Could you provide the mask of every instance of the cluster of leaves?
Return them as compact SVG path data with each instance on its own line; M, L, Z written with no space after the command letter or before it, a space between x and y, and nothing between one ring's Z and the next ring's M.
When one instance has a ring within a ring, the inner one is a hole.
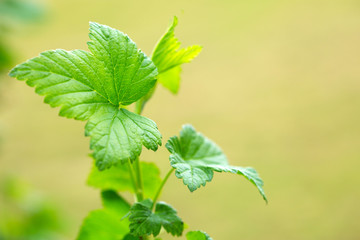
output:
M25 81L30 86L35 88L36 93L45 96L45 102L54 107L60 107L60 116L86 121L85 134L90 137L90 147L95 164L88 178L88 184L102 191L103 208L91 212L84 221L77 240L102 239L148 239L149 235L158 236L162 230L174 236L182 236L184 229L184 223L173 207L166 203L157 201L168 178L174 171L176 177L182 180L191 192L211 181L215 172L229 172L243 176L257 187L264 199L263 183L254 169L247 167L236 167L229 165L226 156L216 144L189 125L184 125L179 137L175 136L169 139L166 146L170 153L169 157L171 168L167 175L161 180L159 171L155 164L142 162L139 159L143 146L155 152L162 143L162 137L155 122L150 119L140 115L145 105L154 93L158 82L175 94L179 91L181 67L183 63L188 63L200 53L201 47L196 45L180 49L180 43L175 36L174 31L177 24L177 17L155 48L151 58L145 55L127 35L113 28L96 23L90 23L90 30L88 46L90 52L79 50L68 51L64 50L54 50L43 52L39 56L17 66L10 72L10 76ZM199 231L191 231L186 235L189 240L211 239L206 233ZM129 191L135 195L135 203L129 204L118 192ZM134 102L134 111L129 110Z

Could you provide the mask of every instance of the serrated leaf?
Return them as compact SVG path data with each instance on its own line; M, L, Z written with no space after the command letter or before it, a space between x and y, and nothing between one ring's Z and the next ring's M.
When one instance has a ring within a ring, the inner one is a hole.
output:
M156 81L157 70L153 62L140 50L138 50L136 44L125 34L119 31L98 23L90 22L90 32L89 36L92 41L88 42L88 46L90 50L99 61L103 64L111 78L104 79L105 83L104 85L109 87L105 89L111 102L114 102L119 105L128 105L136 101L146 94L154 85Z
M240 167L230 166L226 157L220 148L212 141L196 131L191 125L184 125L180 133L180 137L175 136L170 138L166 145L166 147L171 154L169 158L171 166L175 169L175 174L179 179L183 179L183 183L188 187L191 192L193 192L201 186L205 186L206 182L210 182L213 177L213 171L220 172L230 172L242 175L257 187L264 200L267 201L263 188L263 182L256 171L256 170L250 167Z
M165 34L160 40L156 47L152 56L152 59L158 69L159 73L158 80L165 88L169 89L172 93L176 94L178 91L180 83L180 79L181 65L184 63L188 63L196 57L200 52L202 48L201 46L195 45L185 48L180 49L180 43L176 37L174 32L178 21L177 17L174 17L173 23Z
M90 147L94 151L93 156L97 160L96 165L101 170L108 168L118 163L126 163L129 159L132 161L136 159L140 154L143 146L156 152L158 145L161 145L161 135L157 128L155 122L145 117L136 114L124 109L118 109L112 105L108 107L99 109L93 117L89 119L85 127L85 136L91 136Z
M122 239L129 231L129 221L126 219L122 219L124 215L128 213L130 208L129 204L123 199L115 192L111 191L103 191L102 194L102 199L104 208L92 211L89 214L84 220L77 238L77 240L82 240L117 239Z
M180 236L182 233L184 228L184 224L181 219L177 215L176 210L169 205L163 202L158 202L155 207L155 212L152 212L151 209L153 202L149 199L143 200L145 201L135 203L131 208L129 217L130 225L129 225L131 233L136 236L149 235L154 234L152 235L157 236L160 232L162 226L166 231L174 236Z
M212 240L212 239L207 233L200 231L191 231L186 234L187 240Z
M123 163L129 159L133 160L140 154L142 145L155 151L161 143L161 136L154 122L149 119L133 114L121 107L128 105L136 101L147 93L154 85L156 81L157 70L154 64L144 53L137 49L136 44L125 34L107 26L94 23L90 23L90 41L88 45L91 53L80 50L67 51L63 50L53 50L44 52L11 70L10 75L24 81L30 86L35 88L36 93L45 96L45 102L54 107L60 107L60 116L82 120L90 120L86 126L86 134L91 136L91 149L95 150L94 155L99 167L103 169L117 163Z
M132 183L127 163L123 165L117 165L103 171L99 171L95 166L92 169L87 181L88 185L101 189L107 189L117 191L117 192L124 191L134 192ZM144 191L144 198L153 198L158 188L161 183L160 172L156 165L154 163L140 162Z

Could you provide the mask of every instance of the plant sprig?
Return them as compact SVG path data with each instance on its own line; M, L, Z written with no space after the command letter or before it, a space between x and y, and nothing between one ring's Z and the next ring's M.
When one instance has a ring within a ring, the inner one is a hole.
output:
M155 92L159 83L176 95L179 90L182 64L190 62L200 53L202 47L197 44L183 49L174 32L178 21L175 16L172 24L156 46L151 58L147 57L126 34L107 26L91 22L88 46L90 52L79 50L68 51L64 50L49 50L11 69L10 76L24 81L30 86L35 88L36 93L45 96L45 102L52 107L60 107L60 116L86 121L85 135L90 137L90 147L93 151L94 166L89 174L88 185L102 190L103 208L89 213L80 229L77 240L87 240L98 239L111 240L115 239L140 240L159 235L162 229L174 236L182 236L184 229L184 223L173 207L166 203L158 201L164 186L173 172L192 192L211 181L215 172L229 172L243 176L257 187L263 198L267 201L263 188L263 182L253 168L231 166L222 150L212 141L196 131L191 125L185 125L179 135L170 138L166 145L170 153L170 169L164 179L160 179L160 172L155 164L141 161L139 157L143 146L154 151L162 144L161 135L155 122L141 115L143 108ZM207 240L212 239L203 231L189 231L186 236L188 240ZM135 197L134 203L130 203L118 194L125 191L133 193ZM128 105L135 103L135 112L129 111Z

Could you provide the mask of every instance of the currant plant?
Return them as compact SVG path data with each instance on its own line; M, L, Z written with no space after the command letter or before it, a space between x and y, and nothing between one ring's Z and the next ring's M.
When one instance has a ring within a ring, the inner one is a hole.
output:
M158 201L165 183L172 174L181 179L191 192L211 181L215 172L229 172L243 176L257 187L264 200L267 201L263 188L263 183L256 171L252 168L231 166L222 150L212 141L197 131L190 125L184 125L179 136L171 137L165 145L170 154L170 170L162 180L156 164L140 161L139 157L143 146L154 151L162 144L161 135L155 122L140 115L144 107L154 93L159 83L175 95L179 90L181 65L189 62L199 54L202 48L196 45L180 49L180 43L173 33L178 22L176 16L170 27L157 44L151 58L144 54L126 34L107 26L91 22L88 46L90 52L79 50L68 51L64 50L52 50L44 52L11 70L10 76L26 82L29 86L34 87L37 94L45 96L44 102L53 107L60 107L60 116L86 121L85 135L90 137L90 147L94 161L94 165L88 178L88 185L100 189L103 208L91 211L82 224L77 240L111 240L116 239L137 240L155 238L163 231L175 236L182 236L184 229L184 223L173 207L164 202ZM186 235L188 240L212 239L203 231L189 231ZM121 196L120 192L130 192L134 194L134 203L130 203Z

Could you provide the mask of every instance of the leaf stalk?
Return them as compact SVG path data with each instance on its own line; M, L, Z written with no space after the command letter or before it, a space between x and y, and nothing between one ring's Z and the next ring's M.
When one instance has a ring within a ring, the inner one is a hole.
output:
M142 193L139 192L139 187L137 182L135 178L134 170L132 166L132 164L129 159L128 161L128 165L129 169L130 177L133 187L135 193L136 201L142 201L143 197Z
M135 172L137 180L137 187L138 185L137 194L138 194L137 199L138 201L142 201L144 199L143 190L143 184L141 170L140 161L138 156L134 162L134 164Z
M161 183L153 199L152 207L151 209L153 210L156 203L159 197L164 186L170 176L171 176L172 172L176 169L172 168L171 169L167 174Z

